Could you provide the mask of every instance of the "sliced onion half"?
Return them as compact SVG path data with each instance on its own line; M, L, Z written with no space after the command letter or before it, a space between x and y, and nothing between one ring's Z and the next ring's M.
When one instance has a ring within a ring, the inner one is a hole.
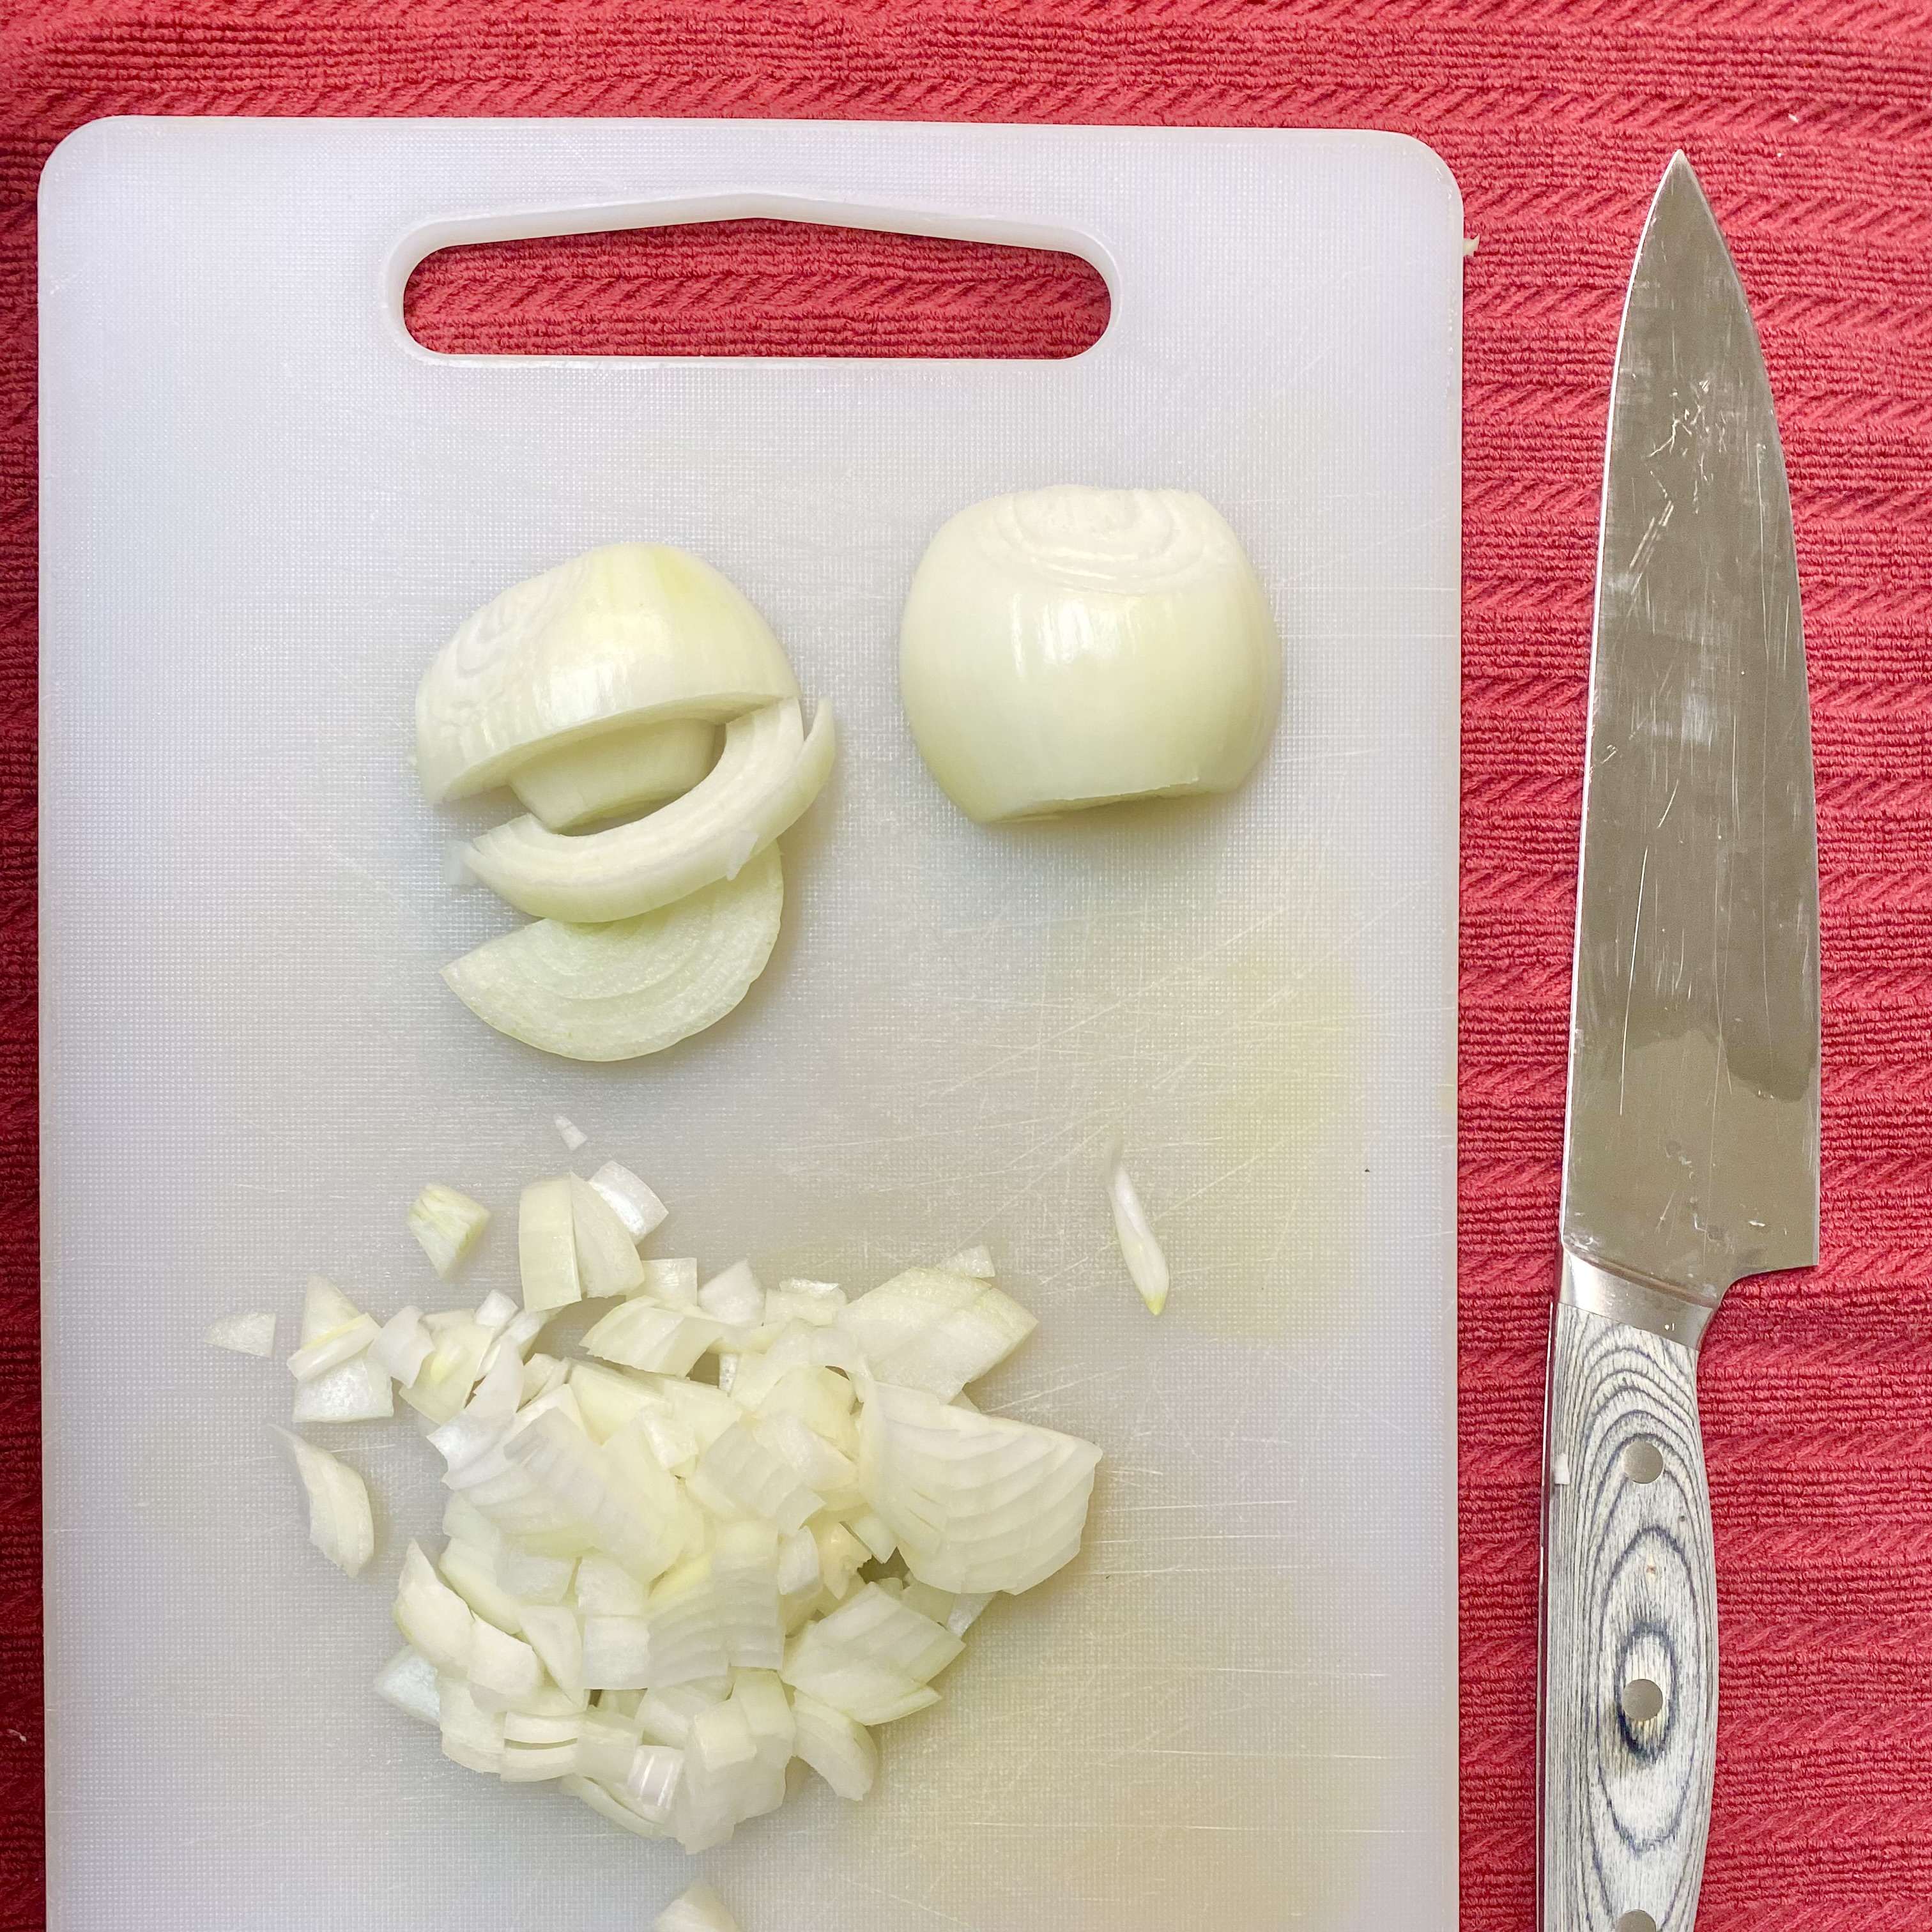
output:
M538 916L573 922L614 922L646 913L736 874L806 810L829 776L836 747L830 708L820 703L808 735L802 731L798 702L788 700L732 720L717 764L705 779L684 796L642 818L603 831L581 835L551 833L532 816L518 818L480 836L465 854L474 873L512 904Z

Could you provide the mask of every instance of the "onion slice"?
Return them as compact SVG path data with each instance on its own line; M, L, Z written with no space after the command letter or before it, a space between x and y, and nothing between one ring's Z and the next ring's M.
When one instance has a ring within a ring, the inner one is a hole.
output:
M616 921L655 910L736 873L800 816L816 796L830 772L836 747L830 709L820 703L808 735L802 733L798 702L788 700L731 721L718 764L704 781L683 796L640 819L602 832L573 836L550 832L532 817L518 818L479 836L465 854L473 872L512 904L539 916L574 922Z
M551 831L563 832L630 813L682 794L701 781L716 758L718 734L713 723L704 719L680 719L607 731L532 758L513 769L508 782L520 802Z
M734 880L722 880L658 909L602 925L542 920L490 941L443 968L445 982L477 1016L499 1031L560 1057L587 1061L622 1060L656 1052L714 1024L738 1006L766 966L777 938L783 904L782 872L776 848L767 848Z

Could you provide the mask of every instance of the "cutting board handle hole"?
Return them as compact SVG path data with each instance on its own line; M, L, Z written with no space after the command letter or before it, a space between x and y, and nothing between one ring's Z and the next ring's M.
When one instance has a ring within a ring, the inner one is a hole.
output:
M798 357L1066 359L1093 347L1108 327L1108 287L1099 270L1080 256L1053 249L772 219L735 219L559 234L444 247L424 257L409 276L404 293L404 322L416 341L430 351L452 355Z

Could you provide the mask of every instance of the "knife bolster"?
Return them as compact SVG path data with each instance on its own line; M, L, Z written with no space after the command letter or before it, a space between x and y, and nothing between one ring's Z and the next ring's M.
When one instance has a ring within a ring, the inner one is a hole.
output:
M1558 1302L1660 1336L1696 1353L1715 1305L1644 1282L1581 1258L1564 1248Z

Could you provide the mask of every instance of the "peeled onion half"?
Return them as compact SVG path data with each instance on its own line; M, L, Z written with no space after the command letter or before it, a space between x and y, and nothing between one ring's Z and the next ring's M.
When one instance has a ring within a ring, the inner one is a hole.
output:
M678 718L724 722L743 712L799 695L790 669L768 625L736 587L702 560L668 545L632 542L594 549L506 590L459 626L424 675L417 695L417 772L432 802L458 798L501 784L520 764L598 734Z
M922 755L945 791L970 818L982 822L1048 815L1135 797L1232 790L1254 766L1273 729L1281 694L1281 646L1263 590L1238 540L1219 512L1201 496L1177 490L1110 490L1067 485L994 498L971 506L941 526L917 568L902 618L902 703Z

